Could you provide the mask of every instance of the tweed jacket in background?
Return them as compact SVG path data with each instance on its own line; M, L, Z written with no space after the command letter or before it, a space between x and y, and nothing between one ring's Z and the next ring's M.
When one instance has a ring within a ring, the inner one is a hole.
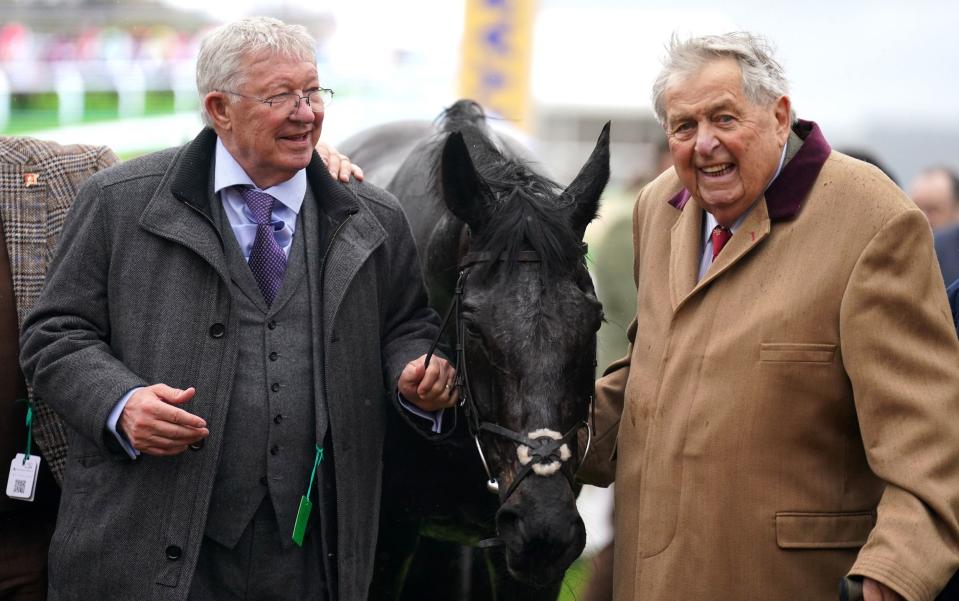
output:
M94 173L116 163L118 159L110 149L104 146L78 145L63 145L31 138L0 136L0 212L10 259L18 321L18 325L22 326L24 318L39 296L50 260L53 254L69 209L81 184ZM62 483L67 447L67 438L62 422L44 402L35 404L33 426L36 442L58 483ZM36 183L32 179L31 174L36 174Z
M878 169L831 150L817 126L801 121L794 132L805 135L800 148L751 211L702 279L698 279L704 212L671 169L642 190L634 211L634 276L639 291L628 356L610 367L597 385L597 436L579 476L590 483L608 484L615 477L614 601L704 600L831 601L838 599L838 583L846 574L875 578L903 594L908 601L931 601L959 565L959 348L926 219L913 203Z

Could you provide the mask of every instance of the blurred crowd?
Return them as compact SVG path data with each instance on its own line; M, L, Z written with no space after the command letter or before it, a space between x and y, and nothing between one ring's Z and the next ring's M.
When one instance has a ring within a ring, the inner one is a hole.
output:
M14 22L0 26L0 62L5 63L25 62L32 63L67 61L104 61L119 60L151 62L162 61L192 60L204 32L178 31L166 25L158 25L125 29L114 27L92 27L76 31L53 32L36 30L25 24Z

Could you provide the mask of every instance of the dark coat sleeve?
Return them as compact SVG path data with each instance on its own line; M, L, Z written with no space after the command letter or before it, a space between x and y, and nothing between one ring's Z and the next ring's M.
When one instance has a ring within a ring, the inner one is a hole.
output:
M387 233L386 249L386 269L381 270L381 302L384 310L381 331L381 345L383 356L384 380L387 384L391 401L403 420L421 434L432 437L429 422L412 414L400 405L396 384L405 365L426 353L439 333L440 318L429 305L420 262L410 225L397 200L387 192L366 184L352 186L357 195L366 199ZM453 423L452 411L444 417L444 434ZM437 356L444 356L443 352L436 352Z

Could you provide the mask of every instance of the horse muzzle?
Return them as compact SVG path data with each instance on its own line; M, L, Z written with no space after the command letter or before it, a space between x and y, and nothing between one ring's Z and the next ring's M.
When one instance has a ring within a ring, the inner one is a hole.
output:
M496 515L496 525L499 538L505 546L507 563L510 573L518 579L533 585L547 585L562 579L566 570L581 553L585 545L585 527L576 507L574 494L565 477L559 473L546 477L539 477L528 480L518 487L515 494L501 506Z

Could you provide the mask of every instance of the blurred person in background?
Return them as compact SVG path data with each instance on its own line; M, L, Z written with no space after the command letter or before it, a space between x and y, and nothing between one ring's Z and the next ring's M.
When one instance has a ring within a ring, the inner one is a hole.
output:
M945 167L935 167L924 170L913 181L910 187L910 196L916 204L927 216L935 234L935 248L944 280L947 285L959 279L959 207L959 177L952 169Z
M923 171L910 183L909 194L913 201L925 214L933 230L937 231L955 225L959 222L959 179L953 170L946 167L934 167Z
M959 471L959 346L933 251L930 229L922 213L881 170L832 150L816 123L795 119L784 74L764 40L748 33L674 40L653 90L654 107L668 139L675 166L644 188L635 204L633 230L637 307L628 356L610 366L597 385L596 436L579 474L587 483L615 484L614 599L763 599L767 600L834 599L841 584L843 599L931 601L959 565Z
M89 176L115 163L118 158L105 146L65 145L29 138L0 136L0 446L4 469L19 452L40 457L38 481L33 486L34 498L30 501L19 498L0 497L0 599L12 601L46 600L48 546L55 527L60 490L67 453L67 437L63 424L47 404L39 400L33 400L30 443L27 428L28 392L19 364L18 331L24 318L36 301L68 210L79 187Z
M898 180L886 164L879 160L878 156L874 152L860 148L843 148L837 150L843 154L875 166L881 170L885 175L897 185L899 185Z
M365 599L371 576L385 413L391 403L428 418L456 401L450 364L436 356L426 370L423 358L437 332L438 318L429 308L409 227L396 200L380 190L352 180L347 186L329 176L314 149L331 92L319 86L313 41L304 28L256 17L221 26L204 40L196 66L206 128L189 144L132 160L92 177L77 196L40 300L25 322L21 339L24 371L37 396L52 405L69 428L71 445L58 524L50 552L50 599Z

